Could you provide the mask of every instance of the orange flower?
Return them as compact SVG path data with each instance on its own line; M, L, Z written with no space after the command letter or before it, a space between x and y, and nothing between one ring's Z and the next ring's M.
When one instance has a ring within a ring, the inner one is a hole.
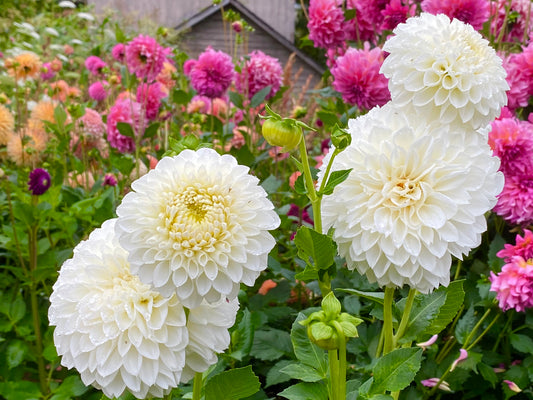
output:
M35 78L40 75L41 62L39 58L36 54L27 52L29 53L23 53L11 59L6 60L6 66L8 69L8 74L18 80L21 79Z
M48 93L50 97L54 100L58 100L62 102L66 102L67 96L69 92L69 85L63 80L59 80L50 84L51 89L51 93Z
M7 152L9 157L19 166L33 166L38 163L41 159L47 143L47 135L42 129L33 129L30 127L26 127L18 133L13 133L10 138L7 144Z
M0 145L6 145L9 139L13 132L14 126L14 118L9 109L2 105L0 105Z

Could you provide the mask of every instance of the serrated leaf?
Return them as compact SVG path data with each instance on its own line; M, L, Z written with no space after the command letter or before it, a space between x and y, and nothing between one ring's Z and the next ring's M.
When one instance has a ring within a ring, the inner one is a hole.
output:
M254 373L251 366L225 371L213 377L206 383L205 390L205 400L236 400L251 396L260 390L260 383L258 378Z
M270 175L269 177L264 180L261 184L261 185L265 191L269 194L273 194L274 193L280 188L283 183L283 181L277 177L273 175Z
M60 386L54 391L54 396L49 400L69 399L75 396L79 396L84 394L89 389L83 383L78 375L71 375L64 379Z
M332 172L329 177L327 183L324 188L323 191L323 195L327 195L331 194L336 186L341 183L347 179L352 169L349 169L345 170L340 170Z
M281 360L271 367L266 375L266 382L265 387L267 387L281 383L289 381L291 379L289 375L282 373L281 370L286 366L293 363L293 361L287 360Z
M413 307L411 311L407 330L401 342L410 342L418 338L430 324L433 319L437 316L440 309L444 304L446 300L446 295L445 291L440 289L428 295L416 295Z
M312 383L304 382L291 386L277 395L286 398L290 400L307 400L311 399L316 400L328 400L328 393L327 388L324 384L318 383Z
M418 348L401 348L392 351L379 359L373 369L373 376L374 380L369 393L374 394L383 393L386 391L398 391L403 389L409 385L413 380L421 365L422 349Z
M264 88L254 94L254 95L250 101L250 108L254 108L258 106L263 102L270 92L272 88L272 85L269 85Z
M124 122L117 122L116 126L121 135L132 138L133 139L135 138L135 134L131 124Z
M465 293L463 287L463 280L451 282L447 288L443 289L439 288L436 292L441 290L445 291L446 297L445 303L441 307L438 313L429 326L423 333L427 335L432 335L440 333L453 320L463 304Z
M8 368L11 369L16 367L21 364L24 359L25 355L27 351L27 345L23 342L19 340L14 340L9 343L6 350L6 360Z
M336 289L336 290L355 295L371 300L379 304L383 305L384 303L384 293L382 292L369 292L361 291L354 289L347 289L344 288L340 289Z
M474 315L474 308L472 307L467 310L467 311L459 320L456 327L455 331L455 335L459 343L463 344L465 340L472 330L476 323L476 319Z
M292 378L306 382L316 382L326 378L326 375L321 373L314 368L310 366L304 364L298 363L293 363L284 367L280 372L288 375Z
M490 383L491 383L492 388L495 388L495 385L498 381L499 380L493 368L483 363L479 363L477 366L478 369L483 378Z
M308 317L304 314L300 312L292 326L291 333L291 339L295 354L298 360L305 364L315 368L322 374L327 374L327 364L324 350L323 350L311 342L308 337L306 327L302 326L299 322L307 318Z
M510 335L510 343L517 351L528 354L533 354L533 339L529 336L521 334L514 334L514 333Z
M259 330L255 332L251 355L257 358L266 361L271 361L276 360L290 352L290 345L291 343L289 334L284 331L276 329L271 329L267 330Z
M317 114L317 118L319 118L323 123L326 127L331 127L336 126L334 125L338 123L338 118L337 114L334 113L329 111L318 111Z
M9 317L12 323L16 323L24 317L26 313L26 305L22 297L23 296L18 295L15 299L10 305L9 310Z
M42 398L38 383L25 380L18 381L12 381L0 382L0 395L4 397L7 400L37 400Z
M328 269L335 261L335 256L337 251L337 247L334 241L327 235L319 233L313 229L305 226L301 226L295 235L294 242L298 249L298 256L307 263L315 266L319 269Z
M244 309L242 313L242 317L237 327L237 330L232 333L232 351L230 357L234 358L240 361L249 354L253 344L254 332L254 326L252 320L250 311L248 309Z

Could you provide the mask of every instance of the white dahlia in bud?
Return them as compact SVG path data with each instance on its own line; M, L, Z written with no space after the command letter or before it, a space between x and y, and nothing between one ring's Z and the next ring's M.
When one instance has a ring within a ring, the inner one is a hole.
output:
M229 301L224 299L219 302L214 304L209 304L205 301L197 307L190 309L188 317L187 328L189 332L189 343L186 349L186 363L182 373L181 381L186 382L193 378L196 372L205 372L210 366L215 364L218 360L217 354L225 351L229 346L231 339L228 329L234 325L239 306L238 300L236 299Z
M502 65L502 60L488 42L472 26L455 19L451 21L446 15L422 13L419 17L409 18L406 23L399 24L393 31L394 35L384 44L383 51L390 53L383 62L381 72L388 78L392 101L399 105L411 104L421 117L447 124L461 124L476 129L486 125L499 115L502 106L507 104L506 90L510 89L506 81L506 72Z
M484 213L492 209L503 186L503 175L498 171L499 159L493 156L487 141L487 131L473 135L459 132L448 125L417 123L390 103L382 108L375 108L367 114L349 122L349 130L353 138L352 143L334 159L332 170L352 169L347 179L336 187L332 194L323 198L322 213L325 230L334 227L333 239L337 242L339 254L346 259L348 268L357 270L382 286L409 286L426 294L440 285L448 285L451 256L460 258L481 242L481 234L487 229ZM325 159L322 170L328 165Z
M54 341L58 353L62 358L61 365L78 370L84 383L102 390L106 396L112 398L120 396L127 390L140 399L149 396L162 397L178 385L185 362L185 349L188 343L185 311L175 295L166 299L130 273L126 251L119 245L115 235L115 219L104 222L102 227L92 232L87 241L83 241L75 248L73 257L64 263L50 298L49 319L51 325L55 326Z
M130 253L128 258L133 273L138 274L142 282L149 284L166 296L175 293L184 305L191 308L200 305L203 299L210 303L217 302L223 298L233 299L237 296L241 282L251 287L262 270L267 267L267 257L275 242L268 230L277 228L280 221L257 178L248 174L249 168L238 164L232 155L220 155L212 149L201 149L197 151L186 150L174 157L164 157L155 168L132 184L132 191L126 195L117 209L118 219L116 226L120 244Z

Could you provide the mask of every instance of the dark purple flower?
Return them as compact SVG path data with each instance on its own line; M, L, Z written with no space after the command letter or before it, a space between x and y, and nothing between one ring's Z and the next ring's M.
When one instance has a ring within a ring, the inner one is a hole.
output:
M42 195L48 190L51 185L51 179L50 175L47 170L40 168L36 168L30 173L28 183L28 187L30 191L31 191L33 195Z
M113 174L106 174L104 178L104 183L103 181L104 186L115 186L117 185L117 181Z

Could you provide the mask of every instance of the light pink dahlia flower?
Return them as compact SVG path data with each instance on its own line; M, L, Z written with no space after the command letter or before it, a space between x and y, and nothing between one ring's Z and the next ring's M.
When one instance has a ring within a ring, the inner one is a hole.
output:
M346 25L344 15L338 0L310 0L309 11L309 21L307 25L309 32L309 39L313 41L315 47L319 47L325 49L334 48L341 45L346 38Z
M500 308L504 311L512 308L519 312L529 308L533 307L533 260L525 261L521 256L514 256L507 264L503 266L501 271L497 275L491 272L489 279L491 282L491 290L497 293L496 297L499 302Z
M236 84L237 90L241 93L246 93L250 99L258 92L268 86L272 87L266 99L272 98L279 89L282 83L282 78L283 70L278 59L269 56L260 51L256 50L251 53L246 61L242 70L236 77Z

